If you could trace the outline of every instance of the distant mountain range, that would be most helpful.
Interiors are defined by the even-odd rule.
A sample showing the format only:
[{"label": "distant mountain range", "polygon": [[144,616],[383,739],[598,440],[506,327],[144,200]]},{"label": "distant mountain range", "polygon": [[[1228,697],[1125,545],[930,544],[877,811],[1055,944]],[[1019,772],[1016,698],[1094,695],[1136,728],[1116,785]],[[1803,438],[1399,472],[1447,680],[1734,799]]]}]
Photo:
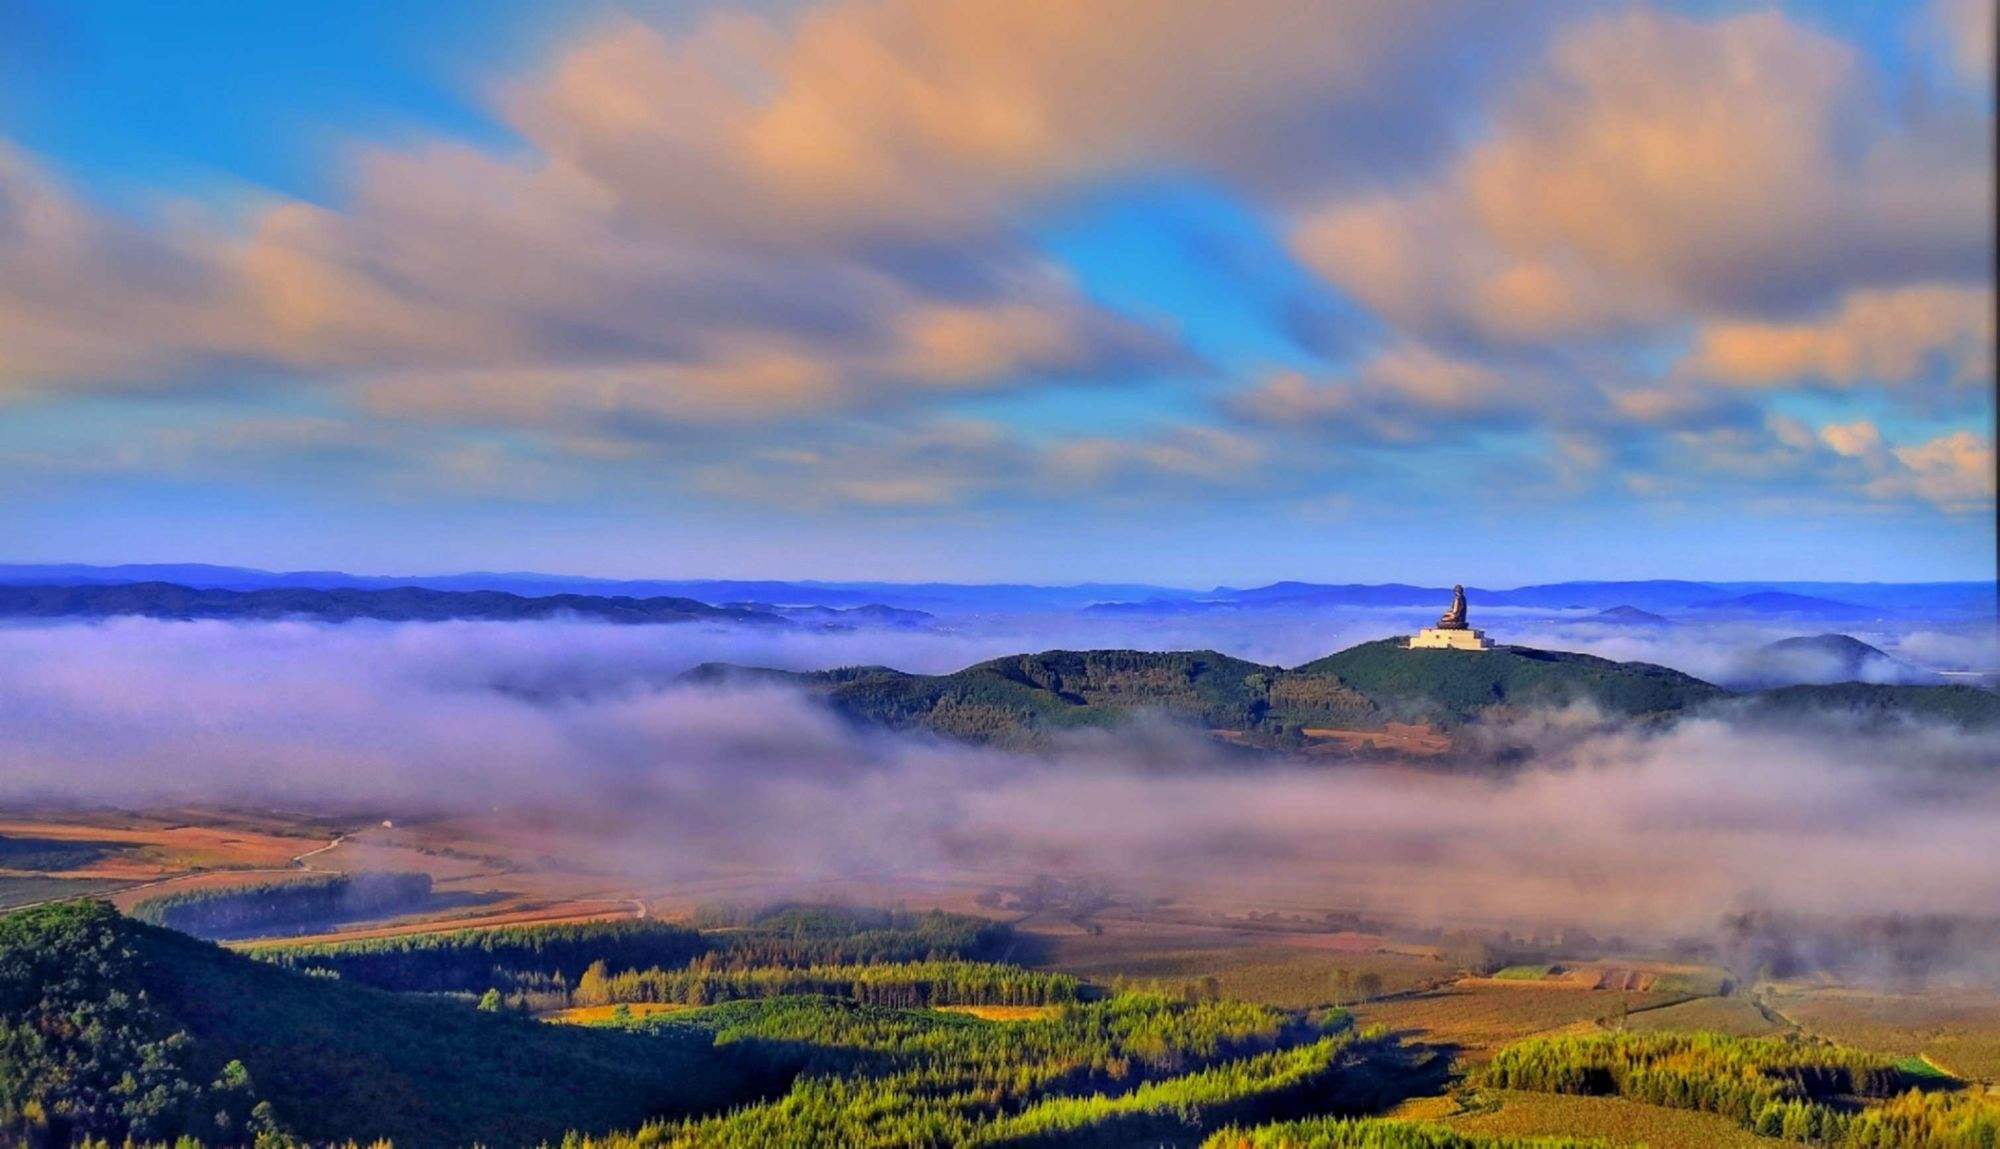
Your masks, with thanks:
[{"label": "distant mountain range", "polygon": [[0,585],[95,585],[140,582],[163,582],[204,589],[255,590],[280,588],[381,590],[408,587],[448,591],[502,591],[526,597],[572,594],[614,597],[680,597],[708,603],[749,602],[779,606],[845,607],[882,605],[921,610],[993,610],[1072,609],[1098,602],[1186,592],[1142,584],[1082,584],[1054,587],[1019,584],[982,584],[733,580],[625,580],[519,572],[474,572],[421,576],[372,576],[333,571],[276,572],[205,564],[133,564],[106,566],[79,564],[0,564]]},{"label": "distant mountain range", "polygon": [[519,621],[574,617],[617,623],[651,624],[699,621],[790,627],[793,621],[769,611],[714,606],[680,597],[633,598],[568,594],[530,597],[499,591],[443,591],[412,587],[384,589],[348,589],[278,588],[255,590],[201,589],[161,582],[68,586],[0,586],[0,618],[103,618],[127,616],[173,619],[275,620],[279,619],[421,621],[470,620]]},{"label": "distant mountain range", "polygon": [[1817,596],[1777,590],[1766,590],[1698,603],[1689,608],[1693,612],[1723,615],[1772,616],[1816,618],[1863,618],[1880,614],[1880,609]]},{"label": "distant mountain range", "polygon": [[772,614],[798,622],[815,624],[824,628],[847,628],[870,627],[919,630],[928,628],[937,621],[936,616],[925,611],[874,604],[850,607],[833,607],[816,605],[790,606],[747,602],[721,604],[727,607]]},{"label": "distant mountain range", "polygon": [[1903,686],[1850,683],[1738,694],[1668,667],[1512,646],[1485,652],[1407,649],[1399,638],[1362,644],[1292,669],[1262,665],[1211,651],[1148,652],[1131,650],[1057,651],[1007,656],[944,675],[917,675],[875,665],[806,673],[708,663],[688,673],[695,682],[773,681],[804,687],[846,717],[869,725],[924,730],[964,741],[1032,746],[1061,731],[1114,726],[1151,711],[1258,748],[1298,748],[1313,743],[1323,731],[1375,730],[1396,723],[1421,723],[1447,730],[1493,714],[1586,704],[1602,714],[1656,722],[1692,711],[1731,706],[1749,717],[1774,717],[1832,709],[1874,716],[1920,716],[1978,727],[2000,726],[2000,693],[1969,686]]},{"label": "distant mountain range", "polygon": [[[1704,619],[1775,618],[1867,619],[1900,616],[1992,616],[2000,612],[1994,584],[1982,582],[1905,584],[1869,583],[1709,583],[1654,580],[1626,582],[1575,582],[1533,585],[1510,589],[1466,588],[1472,607],[1599,611],[1609,615],[1592,621],[1644,621],[1639,615],[1669,621],[1664,615],[1685,615]],[[1093,615],[1186,615],[1223,611],[1351,607],[1401,609],[1441,607],[1450,600],[1451,588],[1390,584],[1316,584],[1285,582],[1258,588],[1157,594],[1139,600],[1098,603],[1086,609]]]},{"label": "distant mountain range", "polygon": [[[498,591],[531,598],[570,594],[612,598],[681,598],[706,603],[757,603],[779,608],[883,606],[936,613],[957,613],[1084,610],[1092,615],[1171,615],[1225,611],[1349,607],[1440,610],[1450,599],[1450,587],[1403,584],[1324,584],[1290,581],[1250,588],[1217,587],[1206,591],[1141,584],[1093,583],[1062,585],[721,580],[619,580],[520,572],[483,572],[411,577],[364,576],[335,571],[276,572],[202,564],[143,564],[112,566],[73,564],[0,564],[0,584],[58,586],[160,582],[200,589],[238,590],[307,589]],[[1686,614],[1704,619],[1778,617],[1864,620],[1873,617],[1990,617],[2000,614],[2000,599],[1992,582],[1913,583],[1641,581],[1570,581],[1505,589],[1467,588],[1472,607],[1600,611],[1621,606],[1661,615]]]}]

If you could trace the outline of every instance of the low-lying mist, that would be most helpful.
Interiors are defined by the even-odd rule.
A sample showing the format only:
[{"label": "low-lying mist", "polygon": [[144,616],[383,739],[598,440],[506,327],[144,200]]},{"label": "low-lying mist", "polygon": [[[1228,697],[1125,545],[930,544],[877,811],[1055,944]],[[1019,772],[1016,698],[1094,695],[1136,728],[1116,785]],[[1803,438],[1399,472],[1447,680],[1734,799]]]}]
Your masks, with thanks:
[{"label": "low-lying mist", "polygon": [[675,677],[708,659],[800,667],[876,662],[940,670],[1019,646],[1021,637],[743,631],[557,623],[374,625],[121,622],[0,629],[0,803],[302,804],[371,817],[526,812],[574,829],[568,852],[655,883],[746,867],[800,877],[1055,874],[1091,879],[1131,897],[1229,897],[1233,903],[1351,910],[1429,923],[1570,924],[1655,937],[1716,931],[1730,916],[1753,912],[1765,920],[1990,915],[2000,903],[2000,764],[1989,739],[1935,726],[1861,727],[1833,717],[1783,728],[1702,717],[1655,730],[1614,726],[1580,710],[1546,714],[1475,734],[1470,743],[1530,748],[1510,770],[1442,770],[1395,763],[1250,758],[1162,721],[1079,735],[1032,755],[853,728],[799,692],[773,687],[692,688]]}]

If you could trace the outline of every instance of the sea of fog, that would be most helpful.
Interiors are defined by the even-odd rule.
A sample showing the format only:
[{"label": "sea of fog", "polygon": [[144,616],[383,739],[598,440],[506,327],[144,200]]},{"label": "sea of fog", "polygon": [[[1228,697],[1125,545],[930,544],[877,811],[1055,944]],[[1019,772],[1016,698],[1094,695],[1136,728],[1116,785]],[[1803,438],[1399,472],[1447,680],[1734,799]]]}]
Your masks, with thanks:
[{"label": "sea of fog", "polygon": [[[273,803],[383,816],[532,811],[578,828],[572,854],[658,883],[735,866],[819,878],[867,873],[1040,872],[1085,877],[1138,897],[1252,888],[1307,903],[1430,917],[1581,922],[1600,929],[1702,930],[1739,911],[1825,916],[1990,914],[1999,901],[2000,756],[1990,738],[1933,726],[1863,727],[1833,715],[1783,728],[1739,726],[1720,716],[1640,728],[1572,709],[1473,734],[1526,752],[1506,771],[1441,772],[1392,763],[1254,760],[1227,753],[1200,733],[1155,722],[1079,735],[1031,755],[854,727],[786,687],[689,687],[679,674],[708,660],[797,668],[874,663],[935,672],[1018,649],[1120,645],[1206,647],[1286,663],[1405,628],[1399,617],[1361,613],[1276,626],[1264,618],[1158,623],[984,618],[938,633],[521,623],[346,624],[119,621],[0,628],[0,802]],[[1591,635],[1586,624],[1483,618],[1509,640],[1670,662],[1696,672],[1721,665],[1768,634]],[[1979,643],[1967,633],[1911,631],[1892,647]]]}]

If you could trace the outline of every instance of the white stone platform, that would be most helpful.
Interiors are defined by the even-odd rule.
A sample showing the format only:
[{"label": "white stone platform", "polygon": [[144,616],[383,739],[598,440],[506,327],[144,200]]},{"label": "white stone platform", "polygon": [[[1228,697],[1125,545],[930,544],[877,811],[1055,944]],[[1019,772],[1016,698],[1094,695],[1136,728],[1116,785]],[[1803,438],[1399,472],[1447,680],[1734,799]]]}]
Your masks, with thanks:
[{"label": "white stone platform", "polygon": [[1493,644],[1487,640],[1483,631],[1474,628],[1444,629],[1432,627],[1422,629],[1408,644],[1408,649],[1453,649],[1477,651],[1485,651],[1494,649]]}]

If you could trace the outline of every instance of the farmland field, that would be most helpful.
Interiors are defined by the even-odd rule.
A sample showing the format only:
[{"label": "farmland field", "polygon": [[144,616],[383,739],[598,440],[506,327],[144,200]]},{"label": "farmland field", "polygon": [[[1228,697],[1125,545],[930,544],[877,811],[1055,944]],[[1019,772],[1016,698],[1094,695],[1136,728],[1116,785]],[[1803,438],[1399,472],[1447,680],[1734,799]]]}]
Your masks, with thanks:
[{"label": "farmland field", "polygon": [[114,880],[58,878],[38,876],[0,876],[0,911],[49,900],[71,898],[106,893],[117,889],[123,884]]},{"label": "farmland field", "polygon": [[1107,983],[1120,978],[1172,986],[1213,978],[1223,996],[1286,1008],[1307,1008],[1346,1001],[1336,983],[1336,972],[1343,970],[1357,978],[1371,973],[1379,982],[1378,994],[1394,994],[1429,988],[1449,980],[1455,973],[1442,959],[1421,953],[1390,951],[1356,935],[1259,933],[1165,923],[1105,922],[1102,934],[1034,935],[1042,950],[1038,964]]},{"label": "farmland field", "polygon": [[1537,1033],[1616,1017],[1622,1011],[1640,1011],[1685,1000],[1685,994],[1580,990],[1478,978],[1422,994],[1359,1004],[1353,1011],[1362,1025],[1382,1025],[1422,1041],[1457,1045],[1467,1057],[1477,1060],[1497,1046]]},{"label": "farmland field", "polygon": [[1786,1027],[1765,1017],[1747,997],[1706,997],[1630,1015],[1626,1022],[1627,1028],[1637,1031],[1674,1030],[1695,1030],[1716,1032],[1739,1036],[1759,1036],[1783,1031]]},{"label": "farmland field", "polygon": [[1871,992],[1850,988],[1818,988],[1772,991],[1767,998],[1770,1005],[1792,1021],[1816,1033],[1858,1047],[1898,1054],[1927,1056],[1951,1073],[1986,1083],[2000,1082],[2000,1000],[1990,993],[1938,990],[1920,994]]}]

